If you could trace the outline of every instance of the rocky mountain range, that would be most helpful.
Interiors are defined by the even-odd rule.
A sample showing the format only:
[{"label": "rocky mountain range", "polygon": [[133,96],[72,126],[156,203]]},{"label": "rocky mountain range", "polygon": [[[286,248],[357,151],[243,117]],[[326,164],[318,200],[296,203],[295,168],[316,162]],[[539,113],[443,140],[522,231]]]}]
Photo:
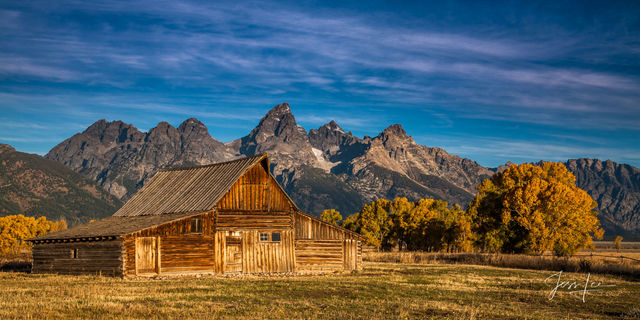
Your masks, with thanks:
[{"label": "rocky mountain range", "polygon": [[[496,169],[485,168],[472,160],[449,154],[441,148],[424,146],[417,143],[397,124],[390,126],[375,137],[357,137],[343,129],[334,120],[310,132],[298,125],[288,103],[283,103],[272,108],[248,135],[228,143],[223,143],[210,136],[205,125],[196,119],[188,119],[176,128],[165,122],[145,133],[120,121],[109,122],[101,120],[53,148],[45,157],[62,163],[73,170],[94,180],[112,194],[123,200],[128,200],[158,169],[191,165],[202,165],[265,152],[269,154],[274,175],[300,207],[310,213],[319,214],[323,209],[334,208],[346,215],[358,211],[364,203],[381,198],[407,197],[411,200],[427,197],[442,199],[465,207],[472,198],[479,183],[493,174]],[[639,177],[637,168],[618,164],[593,165],[597,160],[570,160],[566,165],[576,174],[579,186],[583,186],[601,205],[603,224],[609,232],[638,232]]]},{"label": "rocky mountain range", "polygon": [[112,214],[122,205],[122,201],[106,192],[93,181],[57,162],[45,159],[37,155],[18,152],[8,145],[0,144],[0,216],[16,214],[23,214],[29,216],[44,216],[51,220],[65,219],[69,224],[87,222],[91,219],[103,218]]},{"label": "rocky mountain range", "polygon": [[640,237],[640,169],[626,164],[619,164],[610,160],[604,161],[596,159],[583,159],[569,159],[565,164],[569,170],[573,172],[576,177],[576,185],[588,192],[599,205],[600,216],[598,216],[608,236],[619,234],[637,238]]}]

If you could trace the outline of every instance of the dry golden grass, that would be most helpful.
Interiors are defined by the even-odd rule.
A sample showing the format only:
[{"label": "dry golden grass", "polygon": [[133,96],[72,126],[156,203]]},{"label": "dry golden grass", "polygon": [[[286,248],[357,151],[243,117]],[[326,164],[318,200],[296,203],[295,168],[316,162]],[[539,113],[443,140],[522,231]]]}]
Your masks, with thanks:
[{"label": "dry golden grass", "polygon": [[463,253],[421,252],[384,252],[370,251],[364,253],[364,260],[374,262],[412,263],[429,264],[465,264],[488,265],[502,267],[542,270],[559,270],[575,272],[585,272],[620,275],[635,280],[640,279],[640,242],[623,242],[620,250],[616,250],[612,241],[595,241],[595,249],[586,249],[569,258],[555,257],[550,251],[541,256],[509,254]]},{"label": "dry golden grass", "polygon": [[[595,249],[596,250],[615,250],[614,243],[613,241],[594,241]],[[621,249],[626,250],[635,250],[635,252],[640,252],[640,242],[628,241],[624,241],[624,239],[621,243]]]},{"label": "dry golden grass", "polygon": [[[609,275],[591,275],[589,280],[615,286],[587,294],[583,304],[580,294],[573,294],[560,290],[552,300],[547,299],[552,288],[543,281],[554,273],[549,271],[509,269],[487,266],[378,263],[366,262],[363,272],[313,276],[271,277],[261,276],[227,277],[218,276],[177,278],[164,280],[139,279],[133,280],[95,276],[36,275],[21,273],[0,273],[0,319],[73,319],[210,319],[214,318],[267,319],[418,319],[428,318],[449,319],[603,319],[636,318],[640,316],[640,288],[637,283]],[[568,273],[562,275],[563,279],[584,283],[587,274]]]},{"label": "dry golden grass", "polygon": [[578,272],[586,272],[602,274],[610,274],[624,276],[636,280],[640,279],[640,261],[621,259],[616,256],[608,256],[599,253],[592,255],[584,254],[568,258],[549,255],[539,256],[512,254],[461,253],[417,252],[371,252],[363,254],[364,261],[377,262],[432,264],[464,264],[487,265],[501,267],[542,270]]}]

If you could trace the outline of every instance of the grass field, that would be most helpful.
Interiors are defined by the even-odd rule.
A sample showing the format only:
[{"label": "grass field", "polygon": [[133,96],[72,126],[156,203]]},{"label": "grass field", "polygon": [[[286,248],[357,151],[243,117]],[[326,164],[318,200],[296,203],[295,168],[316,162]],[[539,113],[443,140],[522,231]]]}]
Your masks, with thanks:
[{"label": "grass field", "polygon": [[[401,319],[423,318],[468,319],[636,319],[640,317],[640,283],[608,275],[591,275],[589,280],[615,286],[587,293],[582,303],[582,293],[569,294],[567,289],[559,289],[552,301],[548,298],[555,282],[554,278],[545,285],[545,279],[552,275],[552,271],[510,269],[487,266],[377,263],[366,262],[364,271],[348,274],[276,277],[262,276],[228,277],[217,276],[180,278],[160,280],[144,279],[128,280],[96,276],[35,275],[22,273],[0,273],[0,319],[23,318],[46,319],[81,318],[121,318],[148,319],[180,318],[189,319],[238,318]],[[575,281],[581,290],[588,274],[568,273],[562,275],[562,280]]]},{"label": "grass field", "polygon": [[[614,243],[613,241],[594,241],[595,250],[599,250],[603,249],[610,250],[615,250]],[[624,250],[633,250],[635,249],[637,253],[640,249],[640,242],[628,241],[624,241],[624,239],[621,243],[621,249]]]},{"label": "grass field", "polygon": [[[621,276],[629,280],[640,281],[640,259],[621,259],[613,253],[598,251],[592,255],[585,253],[571,257],[558,257],[552,254],[541,255],[507,254],[475,253],[418,252],[403,251],[401,252],[368,252],[363,254],[364,261],[375,262],[410,264],[453,264],[484,265],[498,267],[555,271],[560,270],[571,272],[577,272]],[[636,255],[634,253],[625,256]]]}]

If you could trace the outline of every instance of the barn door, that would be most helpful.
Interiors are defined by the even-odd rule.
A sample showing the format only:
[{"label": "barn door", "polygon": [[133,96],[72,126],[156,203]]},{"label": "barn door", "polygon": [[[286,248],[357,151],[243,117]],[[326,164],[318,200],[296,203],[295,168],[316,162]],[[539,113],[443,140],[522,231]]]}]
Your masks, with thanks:
[{"label": "barn door", "polygon": [[242,238],[239,236],[227,236],[225,240],[226,244],[225,253],[226,255],[225,272],[230,273],[242,273]]},{"label": "barn door", "polygon": [[158,273],[158,245],[156,237],[136,237],[136,243],[135,247],[136,251],[136,274],[154,273]]}]

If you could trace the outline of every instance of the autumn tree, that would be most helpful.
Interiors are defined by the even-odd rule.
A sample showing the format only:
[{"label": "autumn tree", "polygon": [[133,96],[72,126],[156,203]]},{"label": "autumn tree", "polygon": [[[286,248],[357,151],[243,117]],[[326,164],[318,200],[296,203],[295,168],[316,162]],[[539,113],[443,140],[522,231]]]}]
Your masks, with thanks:
[{"label": "autumn tree", "polygon": [[618,254],[621,248],[621,243],[623,239],[623,237],[619,235],[616,235],[613,240],[614,246],[618,252]]},{"label": "autumn tree", "polygon": [[326,222],[330,223],[337,226],[342,219],[342,215],[337,210],[333,209],[325,209],[321,214],[321,219]]},{"label": "autumn tree", "polygon": [[571,255],[585,247],[592,247],[592,238],[602,238],[603,230],[599,228],[596,209],[597,204],[586,192],[575,185],[575,176],[561,163],[544,162],[539,166],[529,164],[513,165],[503,172],[495,174],[492,178],[482,182],[478,188],[478,193],[467,209],[473,221],[473,230],[476,237],[476,243],[480,248],[494,252],[533,253],[538,254],[550,249],[559,255]]},{"label": "autumn tree", "polygon": [[388,213],[391,202],[385,199],[380,199],[368,204],[365,204],[360,212],[350,216],[343,222],[343,227],[359,233],[365,238],[367,243],[378,248],[385,247],[389,247],[388,242],[392,224]]},{"label": "autumn tree", "polygon": [[67,228],[67,224],[64,220],[56,221],[50,221],[43,217],[38,218],[28,217],[20,214],[0,217],[0,254],[18,254],[24,249],[31,246],[25,240],[52,232],[62,230]]},{"label": "autumn tree", "polygon": [[344,227],[360,233],[366,238],[368,244],[384,249],[397,248],[401,250],[449,251],[471,250],[471,224],[466,212],[456,205],[451,207],[444,201],[429,199],[422,199],[415,202],[409,201],[405,198],[397,198],[392,201],[380,200],[365,205],[361,211],[348,217],[343,223]]},{"label": "autumn tree", "polygon": [[406,226],[404,231],[407,236],[403,239],[407,246],[407,250],[444,251],[468,251],[472,249],[471,242],[471,235],[470,220],[465,212],[458,205],[450,206],[445,201],[430,199],[422,199],[414,203],[414,207],[406,213],[402,226]]}]

